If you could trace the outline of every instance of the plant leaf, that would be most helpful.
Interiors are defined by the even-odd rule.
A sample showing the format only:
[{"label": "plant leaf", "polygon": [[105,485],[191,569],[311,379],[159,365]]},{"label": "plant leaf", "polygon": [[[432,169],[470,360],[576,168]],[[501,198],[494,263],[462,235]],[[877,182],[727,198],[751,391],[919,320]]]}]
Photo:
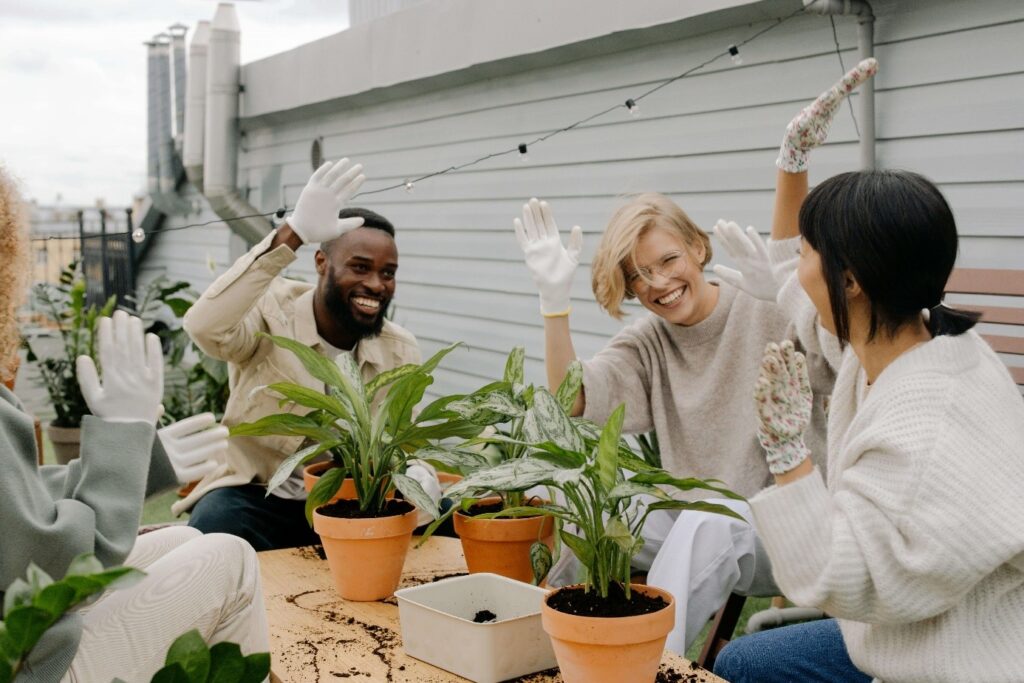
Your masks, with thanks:
[{"label": "plant leaf", "polygon": [[655,486],[631,481],[620,481],[608,493],[608,498],[611,500],[626,498],[632,498],[636,496],[647,495],[661,499],[668,499],[669,497],[667,493]]},{"label": "plant leaf", "polygon": [[213,645],[210,649],[210,670],[207,679],[207,683],[237,683],[245,673],[246,665],[239,644],[231,642],[220,642]]},{"label": "plant leaf", "polygon": [[58,619],[47,610],[31,605],[20,605],[5,614],[5,624],[9,642],[22,654],[29,652],[35,645],[44,632]]},{"label": "plant leaf", "polygon": [[455,448],[432,447],[421,448],[415,452],[415,457],[445,469],[465,473],[489,465],[488,459],[480,453],[463,449]]},{"label": "plant leaf", "polygon": [[245,673],[239,681],[239,683],[260,683],[268,677],[271,667],[271,657],[270,653],[254,653],[245,657]]},{"label": "plant leaf", "polygon": [[266,388],[279,394],[288,400],[305,407],[325,411],[340,419],[351,420],[351,412],[343,402],[332,396],[327,395],[320,391],[313,390],[298,384],[285,382],[269,384]]},{"label": "plant leaf", "polygon": [[32,590],[30,585],[24,579],[16,578],[7,589],[4,594],[3,614],[5,615],[11,612],[15,608],[24,605],[30,605],[32,601]]},{"label": "plant leaf", "polygon": [[195,683],[193,679],[188,675],[180,664],[176,663],[165,666],[155,673],[150,683]]},{"label": "plant leaf", "polygon": [[33,597],[33,605],[48,611],[56,619],[63,615],[74,603],[76,592],[72,587],[62,582],[49,584]]},{"label": "plant leaf", "polygon": [[550,463],[532,458],[517,458],[503,462],[496,466],[475,472],[450,487],[446,493],[447,497],[457,500],[472,492],[481,492],[494,491],[501,492],[525,490],[543,482],[550,481],[561,469]]},{"label": "plant leaf", "polygon": [[618,457],[619,443],[625,410],[624,404],[620,404],[611,414],[602,432],[595,458],[595,463],[600,483],[604,491],[610,491],[616,483],[618,468]]},{"label": "plant leaf", "polygon": [[588,541],[583,538],[570,533],[563,529],[559,535],[562,541],[577,558],[583,566],[587,568],[589,573],[593,575],[593,568],[595,556],[595,552],[593,547]]},{"label": "plant leaf", "polygon": [[342,440],[336,440],[315,443],[298,451],[284,460],[278,467],[274,474],[268,482],[266,495],[270,495],[272,491],[288,480],[296,468],[307,463],[314,458],[323,453],[342,444]]},{"label": "plant leaf", "polygon": [[197,629],[192,629],[176,639],[169,648],[165,662],[166,665],[176,664],[180,665],[191,681],[206,681],[211,665],[211,654],[203,638]]},{"label": "plant leaf", "polygon": [[101,562],[91,553],[84,553],[74,557],[65,573],[65,577],[77,575],[88,575],[100,573],[105,570]]},{"label": "plant leaf", "polygon": [[611,517],[605,524],[603,537],[609,539],[625,552],[630,553],[634,546],[634,538],[626,524],[619,517]]},{"label": "plant leaf", "polygon": [[440,515],[438,505],[423,489],[419,482],[412,478],[402,473],[395,472],[390,475],[395,486],[402,494],[405,499],[419,509],[429,513],[435,521]]},{"label": "plant leaf", "polygon": [[310,347],[297,341],[284,337],[259,332],[256,336],[264,336],[268,338],[276,345],[290,351],[297,357],[304,367],[312,376],[330,386],[340,388],[344,383],[337,365]]},{"label": "plant leaf", "polygon": [[433,383],[433,377],[418,371],[398,380],[391,384],[384,402],[381,406],[380,410],[385,412],[390,429],[393,434],[402,430],[412,422],[412,412],[423,396],[427,387]]},{"label": "plant leaf", "polygon": [[525,411],[515,400],[508,391],[501,390],[482,394],[474,394],[457,401],[448,404],[448,409],[465,419],[484,426],[506,421],[523,415]]},{"label": "plant leaf", "polygon": [[327,470],[319,479],[307,496],[305,507],[305,515],[308,523],[312,528],[313,522],[313,511],[318,507],[327,503],[340,489],[347,473],[344,468],[333,468]]},{"label": "plant leaf", "polygon": [[406,364],[390,370],[386,371],[375,376],[366,384],[365,391],[369,401],[372,402],[377,392],[385,386],[403,377],[418,371],[420,366],[413,364]]},{"label": "plant leaf", "polygon": [[524,370],[525,348],[522,346],[517,346],[512,349],[508,356],[504,370],[503,381],[513,386],[517,384],[525,384],[525,378]]},{"label": "plant leaf", "polygon": [[331,429],[320,425],[312,416],[301,416],[288,413],[266,415],[254,422],[240,423],[229,428],[230,436],[265,436],[270,435],[303,436],[319,442],[325,442],[338,439],[338,435]]},{"label": "plant leaf", "polygon": [[522,430],[524,440],[535,444],[550,442],[568,451],[582,451],[585,445],[583,440],[567,415],[558,402],[546,389],[538,388],[534,393],[532,405],[524,417]]},{"label": "plant leaf", "polygon": [[440,397],[429,404],[419,413],[416,419],[417,422],[428,422],[439,419],[448,419],[457,415],[447,410],[447,406],[453,401],[460,400],[466,396],[460,394]]},{"label": "plant leaf", "polygon": [[564,378],[557,388],[555,396],[558,402],[566,414],[570,414],[582,387],[583,373],[582,365],[579,360],[573,360],[568,367]]},{"label": "plant leaf", "polygon": [[691,502],[672,499],[653,503],[647,506],[648,511],[655,510],[685,510],[696,511],[727,516],[743,521],[747,521],[740,515],[731,509],[723,505],[704,501],[693,501]]},{"label": "plant leaf", "polygon": [[533,575],[533,585],[539,585],[547,575],[551,568],[553,563],[551,552],[547,545],[539,541],[535,541],[530,548],[530,558]]},{"label": "plant leaf", "polygon": [[697,478],[677,478],[662,470],[654,470],[639,473],[630,478],[630,481],[643,484],[669,485],[683,491],[696,490],[707,490],[714,491],[730,499],[745,500],[742,496],[727,489]]}]

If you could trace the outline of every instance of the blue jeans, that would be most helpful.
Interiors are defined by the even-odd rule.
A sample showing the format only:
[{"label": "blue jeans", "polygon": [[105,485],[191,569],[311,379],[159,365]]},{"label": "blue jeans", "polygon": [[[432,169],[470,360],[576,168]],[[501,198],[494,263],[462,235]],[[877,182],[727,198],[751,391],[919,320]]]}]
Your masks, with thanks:
[{"label": "blue jeans", "polygon": [[849,658],[839,627],[835,619],[826,619],[772,629],[741,637],[729,643],[717,657],[713,672],[731,683],[789,683],[793,681],[831,683],[870,683],[872,677],[858,670]]}]

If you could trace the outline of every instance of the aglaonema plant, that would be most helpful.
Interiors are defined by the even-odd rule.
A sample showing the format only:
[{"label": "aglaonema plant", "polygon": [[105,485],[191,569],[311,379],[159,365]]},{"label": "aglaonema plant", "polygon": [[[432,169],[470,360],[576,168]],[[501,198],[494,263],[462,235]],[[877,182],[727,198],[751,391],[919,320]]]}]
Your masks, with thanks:
[{"label": "aglaonema plant", "polygon": [[329,452],[336,465],[323,474],[307,497],[306,515],[311,524],[313,510],[329,501],[338,491],[346,476],[353,479],[360,511],[378,515],[383,511],[389,492],[393,486],[412,504],[438,518],[437,506],[416,480],[404,474],[409,462],[417,456],[417,452],[448,438],[468,439],[480,433],[480,426],[447,409],[448,405],[463,395],[447,396],[435,400],[418,413],[414,411],[433,381],[432,373],[444,357],[460,344],[454,344],[442,349],[421,365],[408,364],[380,374],[364,383],[357,364],[350,353],[341,353],[334,363],[306,345],[284,337],[266,335],[273,343],[294,353],[311,375],[325,384],[325,391],[314,390],[295,383],[281,382],[265,387],[281,396],[281,403],[292,402],[310,410],[305,416],[286,413],[270,415],[251,423],[242,423],[231,428],[231,434],[250,436],[281,435],[306,437],[311,443],[283,461],[268,483],[267,495],[287,479],[295,468]]},{"label": "aglaonema plant", "polygon": [[[687,501],[674,498],[668,491],[707,490],[728,498],[743,499],[739,495],[717,485],[716,481],[676,477],[636,456],[621,436],[625,407],[619,405],[602,428],[568,417],[566,404],[540,387],[533,394],[533,418],[538,422],[527,431],[531,439],[522,443],[528,451],[524,456],[469,475],[448,490],[447,495],[454,498],[478,495],[489,490],[522,491],[541,485],[557,490],[554,500],[480,515],[485,518],[549,515],[560,521],[559,539],[578,559],[583,570],[582,582],[586,591],[596,590],[599,596],[607,599],[612,582],[619,584],[629,599],[632,560],[643,546],[642,529],[649,515],[658,510],[700,511],[739,517],[730,508],[705,501]],[[537,581],[550,569],[553,560],[547,546],[538,542],[530,550]]]}]

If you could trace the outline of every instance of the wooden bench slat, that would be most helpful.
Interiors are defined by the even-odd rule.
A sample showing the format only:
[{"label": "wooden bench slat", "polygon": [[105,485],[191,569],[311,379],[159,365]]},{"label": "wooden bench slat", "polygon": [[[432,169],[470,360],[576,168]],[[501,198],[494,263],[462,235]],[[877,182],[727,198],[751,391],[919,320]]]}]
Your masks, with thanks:
[{"label": "wooden bench slat", "polygon": [[982,336],[992,347],[996,352],[1011,354],[1024,355],[1024,337],[1016,337],[1000,335],[995,335],[983,334]]},{"label": "wooden bench slat", "polygon": [[987,306],[960,304],[953,304],[953,307],[962,310],[979,312],[982,315],[981,322],[1015,325],[1024,325],[1024,308],[1017,308],[993,306]]},{"label": "wooden bench slat", "polygon": [[954,270],[946,286],[946,292],[1016,296],[1024,296],[1024,271],[1020,270],[1000,269],[980,269],[960,268]]},{"label": "wooden bench slat", "polygon": [[1008,367],[1010,373],[1015,382],[1019,385],[1024,386],[1024,367]]}]

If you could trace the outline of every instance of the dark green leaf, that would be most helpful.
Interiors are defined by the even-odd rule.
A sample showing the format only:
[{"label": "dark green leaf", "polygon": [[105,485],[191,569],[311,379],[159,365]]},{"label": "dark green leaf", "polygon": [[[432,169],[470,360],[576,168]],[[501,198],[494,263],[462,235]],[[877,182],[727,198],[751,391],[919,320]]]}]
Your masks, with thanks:
[{"label": "dark green leaf", "polygon": [[7,660],[0,657],[0,683],[10,683],[13,679],[13,671],[12,664]]},{"label": "dark green leaf", "polygon": [[206,683],[238,683],[244,675],[246,666],[239,644],[228,642],[220,642],[210,647],[210,658],[211,662],[209,675]]},{"label": "dark green leaf", "polygon": [[351,411],[343,402],[336,398],[315,390],[293,383],[282,382],[268,385],[266,388],[279,394],[290,401],[302,406],[327,412],[340,419],[351,420]]},{"label": "dark green leaf", "polygon": [[462,342],[457,342],[441,349],[425,362],[420,365],[421,371],[428,374],[433,372],[439,364],[442,359],[451,352],[462,345]]},{"label": "dark green leaf", "polygon": [[338,435],[331,429],[321,426],[314,418],[285,413],[265,416],[254,422],[243,423],[232,426],[229,431],[231,436],[265,436],[270,435],[303,436],[319,442],[326,442],[337,439]]},{"label": "dark green leaf", "polygon": [[[162,668],[155,673],[150,683],[195,683],[195,681],[188,675],[180,664],[175,663]],[[200,679],[201,681],[206,679]]]},{"label": "dark green leaf", "polygon": [[629,478],[631,482],[659,485],[669,485],[683,491],[694,490],[707,490],[714,491],[730,499],[745,500],[744,498],[728,489],[712,484],[707,481],[696,478],[677,478],[661,470],[641,472]]},{"label": "dark green leaf", "polygon": [[620,404],[611,414],[601,434],[595,460],[600,483],[604,491],[610,491],[616,482],[618,469],[618,457],[619,443],[625,410],[624,404]]},{"label": "dark green leaf", "polygon": [[194,303],[192,301],[175,297],[165,299],[164,303],[168,305],[176,317],[180,318],[184,316]]},{"label": "dark green leaf", "polygon": [[327,470],[319,479],[307,496],[305,511],[307,521],[312,528],[313,522],[313,511],[318,507],[327,503],[340,489],[347,473],[344,468],[333,468]]},{"label": "dark green leaf", "polygon": [[340,371],[337,365],[313,349],[297,341],[284,337],[262,333],[257,335],[267,336],[275,345],[290,351],[298,358],[305,368],[312,376],[329,386],[341,388],[344,384]]},{"label": "dark green leaf", "polygon": [[688,510],[722,515],[745,521],[743,517],[731,509],[723,505],[704,501],[695,501],[691,502],[675,500],[653,502],[647,506],[647,510]]},{"label": "dark green leaf", "polygon": [[577,360],[573,360],[568,367],[565,376],[557,389],[555,396],[558,402],[567,415],[571,414],[572,409],[576,401],[582,386],[583,372],[581,363]]},{"label": "dark green leaf", "polygon": [[192,629],[179,637],[173,642],[166,657],[165,664],[177,664],[181,666],[191,681],[206,681],[211,665],[211,653],[198,630]]},{"label": "dark green leaf", "polygon": [[563,529],[559,535],[562,541],[577,558],[583,566],[590,570],[594,564],[595,552],[593,547],[588,541],[581,537],[574,535]]},{"label": "dark green leaf", "polygon": [[51,584],[34,596],[33,603],[35,606],[47,610],[53,617],[58,618],[73,605],[76,594],[73,588],[62,582]]},{"label": "dark green leaf", "polygon": [[430,422],[434,420],[451,418],[457,415],[447,410],[447,406],[452,402],[457,400],[461,400],[465,396],[460,394],[440,397],[429,404],[419,413],[416,419],[417,422]]},{"label": "dark green leaf", "polygon": [[7,635],[10,642],[19,652],[26,653],[32,649],[42,635],[57,619],[46,609],[30,605],[21,605],[6,613],[4,622],[7,630]]},{"label": "dark green leaf", "polygon": [[246,668],[244,674],[239,683],[260,683],[268,677],[271,667],[271,657],[269,653],[256,653],[248,655],[245,659]]},{"label": "dark green leaf", "polygon": [[538,585],[544,580],[551,568],[552,564],[552,555],[550,550],[547,545],[539,541],[535,541],[530,548],[530,557],[533,574],[533,584]]},{"label": "dark green leaf", "polygon": [[525,348],[522,346],[516,346],[509,354],[506,363],[503,377],[504,381],[510,385],[525,384],[524,364],[525,354]]},{"label": "dark green leaf", "polygon": [[433,381],[432,376],[417,372],[406,376],[392,383],[381,407],[381,411],[386,411],[388,425],[393,434],[403,429],[412,422],[412,414],[413,410],[423,397],[425,390]]},{"label": "dark green leaf", "polygon": [[366,385],[365,390],[368,400],[372,402],[376,394],[380,389],[401,378],[418,371],[419,366],[415,364],[407,364],[379,374],[372,378]]}]

